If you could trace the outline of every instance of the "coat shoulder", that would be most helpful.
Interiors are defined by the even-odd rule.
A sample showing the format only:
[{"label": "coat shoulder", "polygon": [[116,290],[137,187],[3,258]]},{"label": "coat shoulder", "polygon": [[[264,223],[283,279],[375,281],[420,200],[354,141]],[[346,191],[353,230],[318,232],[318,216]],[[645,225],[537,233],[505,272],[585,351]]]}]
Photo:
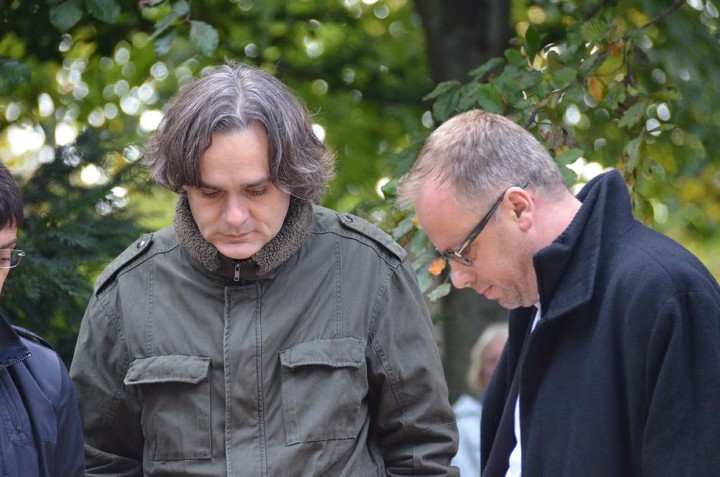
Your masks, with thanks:
[{"label": "coat shoulder", "polygon": [[349,238],[355,239],[361,242],[371,246],[387,255],[396,261],[401,262],[406,258],[407,254],[405,250],[386,233],[376,226],[362,218],[350,213],[342,213],[319,206],[315,206],[315,210],[316,232],[333,232]]},{"label": "coat shoulder", "polygon": [[98,294],[117,278],[119,273],[136,265],[158,253],[166,251],[177,246],[178,242],[172,226],[169,226],[156,232],[143,234],[130,245],[107,266],[96,280],[94,293]]}]

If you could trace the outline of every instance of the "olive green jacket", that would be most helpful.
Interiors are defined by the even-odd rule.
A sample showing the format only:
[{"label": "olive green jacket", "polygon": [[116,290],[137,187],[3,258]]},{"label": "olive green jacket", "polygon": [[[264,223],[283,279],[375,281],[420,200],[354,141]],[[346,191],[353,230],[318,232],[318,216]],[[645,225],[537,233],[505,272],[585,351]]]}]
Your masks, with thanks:
[{"label": "olive green jacket", "polygon": [[175,226],[140,238],[112,263],[99,279],[82,323],[71,371],[83,415],[88,476],[369,476],[400,475],[457,476],[459,471],[449,465],[457,445],[457,433],[429,315],[404,250],[378,229],[359,218],[315,206],[291,207],[300,226],[285,224],[278,238],[266,245],[266,260],[230,261],[209,250],[196,229],[182,231],[189,219],[179,204]]}]

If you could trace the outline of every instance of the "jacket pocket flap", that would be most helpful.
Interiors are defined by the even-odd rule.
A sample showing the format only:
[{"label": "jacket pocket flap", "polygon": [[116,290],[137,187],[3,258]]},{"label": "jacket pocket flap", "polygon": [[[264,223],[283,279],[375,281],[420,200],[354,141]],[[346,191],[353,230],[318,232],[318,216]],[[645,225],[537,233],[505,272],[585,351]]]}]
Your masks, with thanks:
[{"label": "jacket pocket flap", "polygon": [[169,382],[182,382],[196,384],[207,378],[209,368],[210,358],[205,357],[178,355],[163,355],[137,359],[132,361],[124,379],[125,385],[136,385]]},{"label": "jacket pocket flap", "polygon": [[312,365],[320,365],[332,367],[350,367],[359,368],[365,360],[365,341],[350,337],[327,340],[319,340],[297,344],[280,352],[280,359],[283,366],[292,369],[299,366]]}]

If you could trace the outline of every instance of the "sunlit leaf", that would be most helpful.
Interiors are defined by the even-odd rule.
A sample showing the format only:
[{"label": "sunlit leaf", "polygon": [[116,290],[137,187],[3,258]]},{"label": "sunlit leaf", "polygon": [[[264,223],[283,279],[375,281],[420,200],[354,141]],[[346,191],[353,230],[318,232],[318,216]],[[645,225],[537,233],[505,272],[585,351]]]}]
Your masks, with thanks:
[{"label": "sunlit leaf", "polygon": [[586,42],[599,43],[605,39],[609,32],[609,29],[607,23],[595,18],[586,22],[582,25],[580,30],[583,38]]},{"label": "sunlit leaf", "polygon": [[219,38],[217,30],[205,22],[193,20],[191,21],[190,36],[190,41],[197,50],[207,56],[211,56],[213,52],[217,49]]},{"label": "sunlit leaf", "polygon": [[162,33],[179,19],[188,14],[190,10],[189,4],[185,0],[181,0],[172,5],[172,13],[164,16],[156,23],[154,32],[150,37],[151,40],[159,37]]},{"label": "sunlit leaf", "polygon": [[598,102],[602,100],[604,96],[606,88],[605,83],[596,76],[592,76],[589,81],[588,92],[593,99]]},{"label": "sunlit leaf", "polygon": [[157,57],[161,57],[167,54],[171,49],[177,37],[177,33],[175,29],[173,29],[164,36],[159,38],[155,41],[155,49]]}]

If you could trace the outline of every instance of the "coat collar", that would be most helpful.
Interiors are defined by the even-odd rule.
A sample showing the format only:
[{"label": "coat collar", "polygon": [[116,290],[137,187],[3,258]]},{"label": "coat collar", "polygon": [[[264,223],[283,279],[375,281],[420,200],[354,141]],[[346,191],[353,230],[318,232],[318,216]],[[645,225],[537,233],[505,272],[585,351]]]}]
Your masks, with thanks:
[{"label": "coat collar", "polygon": [[253,256],[245,260],[233,260],[223,256],[215,247],[203,238],[192,215],[187,196],[183,193],[176,204],[174,223],[174,229],[181,244],[191,257],[210,272],[217,273],[223,276],[233,276],[239,273],[242,280],[254,280],[262,278],[266,278],[282,264],[298,251],[310,234],[313,227],[313,208],[311,203],[292,198],[285,222],[277,235]]},{"label": "coat collar", "polygon": [[618,172],[614,170],[598,176],[584,187],[577,197],[582,202],[582,206],[567,229],[550,245],[536,253],[533,259],[538,281],[539,296],[544,318],[550,319],[564,315],[588,302],[593,294],[603,249],[609,246],[634,223],[631,204],[627,186]]}]

